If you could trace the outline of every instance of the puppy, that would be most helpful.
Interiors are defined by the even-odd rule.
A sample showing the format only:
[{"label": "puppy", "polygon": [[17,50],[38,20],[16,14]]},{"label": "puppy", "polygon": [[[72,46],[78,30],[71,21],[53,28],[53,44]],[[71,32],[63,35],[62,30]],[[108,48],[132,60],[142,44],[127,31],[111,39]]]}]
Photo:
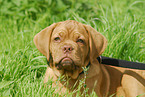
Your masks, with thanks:
[{"label": "puppy", "polygon": [[[128,97],[134,97],[141,94],[145,93],[145,71],[143,70],[136,70],[117,67],[109,66],[103,65],[105,64],[100,64],[98,60],[97,59],[104,51],[107,45],[107,41],[105,37],[100,33],[95,30],[95,29],[88,25],[83,24],[76,21],[71,20],[67,20],[67,21],[55,23],[44,29],[37,34],[34,38],[34,42],[39,51],[46,57],[49,64],[46,71],[44,82],[45,83],[47,82],[49,78],[52,78],[54,82],[59,78],[59,77],[64,76],[65,80],[61,81],[59,81],[59,87],[62,87],[60,92],[64,92],[67,90],[72,91],[76,89],[79,84],[79,80],[83,80],[84,79],[85,88],[89,89],[87,93],[89,94],[93,91],[95,91],[98,96],[101,97],[107,97],[111,95],[114,95]],[[83,85],[80,91],[83,93],[84,89]],[[87,68],[87,69],[84,73],[83,68]],[[69,82],[66,85],[65,82]],[[53,85],[53,86],[57,85],[55,83]]]}]

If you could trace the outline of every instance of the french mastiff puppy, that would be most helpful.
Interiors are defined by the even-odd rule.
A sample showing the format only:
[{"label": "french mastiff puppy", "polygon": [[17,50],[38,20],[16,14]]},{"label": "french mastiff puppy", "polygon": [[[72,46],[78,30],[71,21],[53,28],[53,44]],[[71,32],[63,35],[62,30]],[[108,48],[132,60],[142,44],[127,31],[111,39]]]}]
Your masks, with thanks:
[{"label": "french mastiff puppy", "polygon": [[[56,81],[58,77],[63,76],[65,76],[64,77],[66,81],[59,81],[59,86],[63,88],[61,88],[61,92],[65,92],[67,90],[66,89],[71,91],[77,89],[77,85],[79,84],[79,80],[81,80],[85,78],[85,82],[86,88],[89,88],[88,92],[89,94],[93,91],[95,91],[98,96],[101,97],[105,97],[115,94],[113,95],[128,97],[134,97],[138,95],[143,95],[145,92],[145,70],[139,70],[122,68],[118,67],[108,66],[99,63],[97,59],[104,51],[107,45],[107,41],[105,37],[100,33],[95,30],[95,29],[88,25],[85,25],[76,21],[71,20],[67,20],[67,21],[56,23],[53,24],[39,32],[34,38],[34,42],[39,51],[46,57],[49,64],[46,71],[44,82],[45,84],[48,80],[48,78],[53,78],[53,81]],[[83,72],[83,68],[84,68],[86,67],[89,69],[85,72]],[[80,91],[83,92],[84,88],[83,85]],[[68,82],[68,85],[63,83]]]}]

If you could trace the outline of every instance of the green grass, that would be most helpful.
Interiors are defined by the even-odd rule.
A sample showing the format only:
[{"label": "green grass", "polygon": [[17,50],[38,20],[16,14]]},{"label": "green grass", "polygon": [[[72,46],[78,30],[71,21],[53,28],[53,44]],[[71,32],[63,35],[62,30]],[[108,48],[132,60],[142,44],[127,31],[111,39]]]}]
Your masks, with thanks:
[{"label": "green grass", "polygon": [[[37,97],[44,97],[46,96],[51,97],[52,95],[57,97],[59,94],[54,92],[55,88],[52,87],[52,82],[50,78],[47,84],[48,88],[44,87],[43,80],[45,71],[47,66],[46,62],[46,58],[41,54],[39,52],[34,45],[33,38],[39,31],[53,23],[56,22],[72,19],[90,25],[96,29],[100,32],[106,37],[108,41],[108,45],[103,55],[105,56],[122,59],[130,61],[139,62],[145,63],[145,4],[144,0],[137,1],[133,0],[80,0],[75,2],[74,0],[65,0],[67,1],[59,0],[0,0],[0,96],[5,97],[10,96]],[[72,96],[72,92],[71,94],[67,94],[68,97]],[[93,97],[96,94],[92,94]]]}]

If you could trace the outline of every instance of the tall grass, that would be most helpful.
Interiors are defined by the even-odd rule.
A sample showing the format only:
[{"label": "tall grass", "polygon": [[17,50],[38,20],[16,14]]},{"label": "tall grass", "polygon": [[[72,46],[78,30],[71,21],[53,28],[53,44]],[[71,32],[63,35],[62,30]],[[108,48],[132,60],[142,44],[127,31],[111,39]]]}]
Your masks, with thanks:
[{"label": "tall grass", "polygon": [[[47,84],[48,88],[44,87],[43,80],[45,71],[47,66],[46,62],[46,58],[38,51],[34,45],[33,40],[34,35],[44,28],[55,22],[63,21],[65,20],[72,19],[90,25],[96,29],[100,32],[106,37],[108,41],[108,45],[103,55],[105,56],[117,58],[132,61],[145,63],[145,10],[145,1],[141,0],[140,1],[130,0],[100,0],[102,1],[94,0],[78,0],[80,1],[69,0],[63,1],[65,0],[1,0],[0,3],[0,96],[22,96],[26,97],[27,96],[32,97],[41,96],[39,97],[46,96],[59,96],[59,93],[54,92],[55,88],[52,87],[52,82],[50,78]],[[65,94],[68,96],[73,96],[73,94]],[[96,96],[94,93],[92,96]]]}]

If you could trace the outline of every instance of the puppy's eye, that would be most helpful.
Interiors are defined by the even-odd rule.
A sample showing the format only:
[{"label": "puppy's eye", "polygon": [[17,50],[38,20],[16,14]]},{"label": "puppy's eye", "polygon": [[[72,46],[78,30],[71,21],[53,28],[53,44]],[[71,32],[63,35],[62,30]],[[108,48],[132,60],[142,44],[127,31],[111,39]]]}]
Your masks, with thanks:
[{"label": "puppy's eye", "polygon": [[85,40],[79,39],[75,42],[80,43],[84,43],[82,44],[86,43],[83,41]]},{"label": "puppy's eye", "polygon": [[56,41],[60,41],[60,37],[55,37],[54,40]]}]

